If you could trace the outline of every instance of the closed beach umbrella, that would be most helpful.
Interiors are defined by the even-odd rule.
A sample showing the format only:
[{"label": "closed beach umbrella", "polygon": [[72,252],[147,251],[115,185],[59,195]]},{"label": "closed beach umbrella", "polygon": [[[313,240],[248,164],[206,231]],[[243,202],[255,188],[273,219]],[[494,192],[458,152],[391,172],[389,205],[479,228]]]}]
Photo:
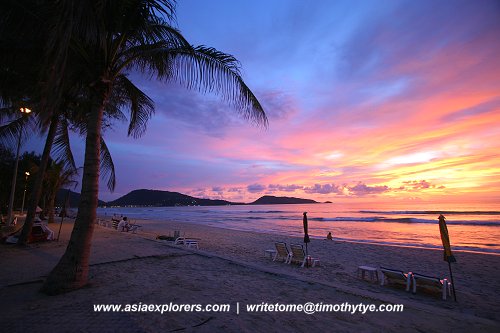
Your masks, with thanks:
[{"label": "closed beach umbrella", "polygon": [[456,296],[455,290],[455,286],[452,273],[451,264],[452,262],[456,262],[456,260],[452,253],[448,230],[446,224],[445,217],[441,214],[438,218],[439,222],[439,226],[441,238],[443,244],[444,252],[444,261],[448,261],[450,275],[453,291],[455,301],[457,301]]},{"label": "closed beach umbrella", "polygon": [[311,242],[310,241],[310,239],[308,235],[308,225],[307,212],[304,212],[303,215],[303,219],[304,237],[304,242],[306,245],[307,247],[307,243]]},{"label": "closed beach umbrella", "polygon": [[[310,241],[310,239],[308,235],[308,225],[307,212],[304,212],[303,215],[303,219],[304,237],[304,242],[306,246],[306,257],[308,254],[308,249],[307,245]],[[308,265],[307,261],[306,264],[307,265]]]},{"label": "closed beach umbrella", "polygon": [[450,263],[452,262],[456,262],[456,260],[452,253],[451,248],[448,230],[446,224],[444,215],[440,215],[438,219],[439,221],[439,226],[441,238],[443,244],[444,252],[444,261],[446,261]]}]

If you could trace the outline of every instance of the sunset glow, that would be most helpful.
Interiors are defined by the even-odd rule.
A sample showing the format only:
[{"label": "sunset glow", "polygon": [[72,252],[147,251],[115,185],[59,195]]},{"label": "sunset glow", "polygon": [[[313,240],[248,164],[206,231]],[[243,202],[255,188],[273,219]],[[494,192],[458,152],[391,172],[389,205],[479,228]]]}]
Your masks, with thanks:
[{"label": "sunset glow", "polygon": [[178,1],[178,27],[191,43],[209,45],[233,55],[241,61],[243,77],[264,106],[270,122],[267,130],[248,124],[217,96],[207,96],[173,85],[137,78],[140,86],[156,103],[156,114],[150,122],[147,134],[137,141],[126,137],[125,124],[105,133],[117,170],[117,191],[111,194],[101,185],[101,196],[104,200],[116,198],[134,189],[145,188],[176,191],[195,196],[249,202],[265,194],[311,198],[319,201],[366,200],[418,200],[438,202],[500,202],[500,7],[497,1],[384,1],[314,1],[307,4],[301,1],[185,1]]}]

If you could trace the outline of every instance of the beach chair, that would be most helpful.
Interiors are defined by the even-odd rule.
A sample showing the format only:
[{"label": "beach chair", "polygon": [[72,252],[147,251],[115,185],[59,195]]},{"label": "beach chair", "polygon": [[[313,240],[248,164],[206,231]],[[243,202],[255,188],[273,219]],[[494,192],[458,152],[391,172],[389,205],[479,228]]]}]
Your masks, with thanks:
[{"label": "beach chair", "polygon": [[291,251],[291,257],[289,261],[289,264],[293,262],[301,264],[301,268],[305,266],[308,260],[312,267],[315,267],[320,262],[319,259],[310,257],[306,255],[304,248],[302,244],[292,244],[290,245]]},{"label": "beach chair", "polygon": [[276,252],[274,256],[273,261],[275,261],[279,258],[283,258],[285,263],[289,263],[289,261],[291,257],[291,253],[290,253],[286,244],[287,243],[281,242],[276,242],[275,244]]},{"label": "beach chair", "polygon": [[127,228],[128,228],[127,232],[131,232],[135,234],[141,227],[142,229],[142,226],[137,224],[134,221],[132,224],[132,222],[128,224]]},{"label": "beach chair", "polygon": [[424,275],[416,273],[412,273],[412,280],[413,286],[412,291],[415,295],[417,289],[417,285],[423,288],[428,288],[439,291],[442,295],[442,299],[446,301],[447,295],[451,295],[451,283],[446,279],[442,279],[435,277]]},{"label": "beach chair", "polygon": [[184,245],[185,239],[184,237],[177,237],[174,242],[174,245]]},{"label": "beach chair", "polygon": [[194,248],[199,249],[198,239],[191,239],[183,237],[179,237],[174,241],[174,245],[183,245],[189,248]]},{"label": "beach chair", "polygon": [[406,291],[410,291],[410,286],[412,273],[411,272],[407,273],[404,273],[403,271],[391,269],[383,267],[379,267],[382,274],[381,283],[380,281],[381,286],[388,284],[397,284],[405,286]]}]

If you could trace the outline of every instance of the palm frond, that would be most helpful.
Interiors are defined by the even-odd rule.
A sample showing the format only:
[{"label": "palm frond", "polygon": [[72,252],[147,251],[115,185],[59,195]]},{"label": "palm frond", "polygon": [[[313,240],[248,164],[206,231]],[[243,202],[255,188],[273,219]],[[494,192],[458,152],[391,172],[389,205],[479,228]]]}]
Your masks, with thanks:
[{"label": "palm frond", "polygon": [[103,138],[101,136],[100,162],[100,169],[102,170],[101,177],[105,180],[107,180],[107,186],[110,191],[113,192],[115,188],[116,184],[115,170],[113,160],[108,148]]},{"label": "palm frond", "polygon": [[137,138],[145,133],[148,120],[150,119],[154,112],[154,101],[150,98],[130,81],[126,76],[120,74],[114,86],[119,90],[118,95],[122,96],[123,101],[130,107],[130,115],[129,120],[128,135]]},{"label": "palm frond", "polygon": [[21,116],[10,122],[4,125],[0,126],[0,142],[6,145],[14,147],[21,136],[21,139],[31,136],[30,135],[36,127],[36,117],[32,116]]},{"label": "palm frond", "polygon": [[70,170],[75,170],[77,169],[71,149],[69,136],[68,123],[67,119],[64,117],[60,117],[55,138],[53,144],[52,152],[55,156],[58,162],[64,164],[64,168]]},{"label": "palm frond", "polygon": [[[268,120],[263,108],[256,97],[243,80],[240,73],[240,64],[233,56],[226,54],[215,49],[202,46],[176,49],[168,48],[159,48],[150,50],[145,56],[146,60],[152,67],[155,66],[156,72],[164,74],[163,79],[176,81],[184,85],[189,89],[194,89],[205,93],[208,92],[214,93],[219,95],[242,114],[244,118],[264,127],[268,127]],[[164,68],[168,67],[170,71],[162,70],[158,71],[158,62]]]}]

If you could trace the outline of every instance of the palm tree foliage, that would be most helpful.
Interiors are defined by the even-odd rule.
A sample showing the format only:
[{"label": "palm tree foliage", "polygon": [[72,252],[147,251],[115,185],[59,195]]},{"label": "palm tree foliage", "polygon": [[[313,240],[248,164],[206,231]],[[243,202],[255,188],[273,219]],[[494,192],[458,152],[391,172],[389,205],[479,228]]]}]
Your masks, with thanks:
[{"label": "palm tree foliage", "polygon": [[73,179],[77,176],[78,169],[68,168],[64,162],[55,162],[53,160],[47,169],[44,176],[44,191],[43,195],[45,203],[44,208],[44,215],[48,217],[48,223],[53,223],[54,221],[55,202],[58,191],[62,188],[65,188],[69,186],[76,186],[78,182]]},{"label": "palm tree foliage", "polygon": [[[77,72],[79,92],[84,100],[79,103],[78,115],[71,119],[75,125],[85,137],[85,161],[83,171],[81,197],[73,231],[65,253],[46,281],[42,289],[45,293],[54,294],[81,287],[87,283],[90,248],[96,214],[99,176],[102,165],[110,165],[109,156],[102,153],[102,129],[112,125],[118,119],[129,118],[128,134],[136,138],[145,133],[147,123],[154,113],[154,102],[127,77],[128,73],[141,73],[147,78],[179,83],[190,89],[218,94],[246,118],[260,125],[267,126],[267,118],[258,100],[244,82],[240,73],[240,64],[234,57],[209,47],[190,45],[174,26],[175,2],[168,0],[98,0],[78,1],[74,0],[46,1],[38,0],[42,3],[48,29],[44,43],[42,67],[47,69],[42,76],[44,82],[40,88],[41,119],[50,119],[62,103],[64,92],[76,82],[67,79]],[[128,110],[126,117],[122,110]]]}]

